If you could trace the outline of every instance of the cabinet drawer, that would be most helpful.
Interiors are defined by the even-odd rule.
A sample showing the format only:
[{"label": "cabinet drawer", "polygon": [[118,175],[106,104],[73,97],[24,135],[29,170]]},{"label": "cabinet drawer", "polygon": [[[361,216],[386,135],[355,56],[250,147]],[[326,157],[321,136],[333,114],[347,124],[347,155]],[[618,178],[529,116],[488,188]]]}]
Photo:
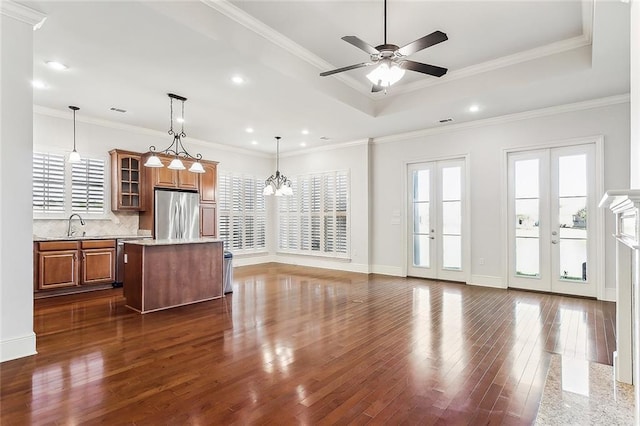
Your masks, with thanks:
[{"label": "cabinet drawer", "polygon": [[76,250],[78,247],[78,241],[48,241],[46,242],[39,242],[38,247],[39,251],[63,250]]},{"label": "cabinet drawer", "polygon": [[89,249],[110,248],[116,248],[116,240],[84,240],[80,242],[82,249]]}]

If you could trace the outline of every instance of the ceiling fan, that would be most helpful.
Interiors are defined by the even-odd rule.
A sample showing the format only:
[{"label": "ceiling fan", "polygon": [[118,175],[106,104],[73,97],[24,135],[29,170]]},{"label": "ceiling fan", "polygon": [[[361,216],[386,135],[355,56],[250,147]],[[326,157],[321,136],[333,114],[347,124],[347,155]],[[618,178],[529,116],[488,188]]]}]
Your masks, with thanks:
[{"label": "ceiling fan", "polygon": [[356,36],[343,36],[343,40],[364,51],[370,55],[370,61],[344,67],[320,73],[320,76],[327,76],[350,70],[375,65],[379,65],[366,76],[373,83],[372,92],[378,92],[385,89],[400,80],[404,74],[405,70],[410,70],[438,77],[442,76],[449,70],[445,68],[413,61],[404,58],[407,56],[447,40],[447,35],[440,31],[433,32],[402,47],[392,44],[387,44],[387,1],[384,0],[384,44],[374,47]]}]

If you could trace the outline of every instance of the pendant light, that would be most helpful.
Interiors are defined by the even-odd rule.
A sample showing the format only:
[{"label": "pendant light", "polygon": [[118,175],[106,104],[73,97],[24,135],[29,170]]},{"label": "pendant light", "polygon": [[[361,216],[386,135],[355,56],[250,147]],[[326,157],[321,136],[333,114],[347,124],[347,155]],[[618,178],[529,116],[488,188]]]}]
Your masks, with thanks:
[{"label": "pendant light", "polygon": [[69,106],[68,108],[72,110],[73,110],[73,150],[70,154],[68,160],[69,163],[77,163],[81,161],[81,158],[79,153],[77,152],[76,147],[76,111],[80,109],[79,107],[75,106]]},{"label": "pendant light", "polygon": [[287,196],[294,195],[291,187],[291,183],[288,178],[284,175],[280,174],[279,169],[279,145],[281,137],[277,136],[275,138],[277,142],[276,165],[276,170],[275,174],[270,176],[265,182],[265,187],[263,190],[263,195]]},{"label": "pendant light", "polygon": [[[170,127],[168,134],[173,136],[173,141],[169,147],[159,152],[166,155],[175,156],[167,168],[174,170],[184,170],[185,168],[181,158],[195,160],[189,169],[190,172],[197,173],[206,173],[200,161],[203,157],[199,153],[194,156],[187,152],[182,143],[182,138],[186,137],[184,130],[184,104],[187,98],[171,93],[167,95],[170,99]],[[151,153],[144,165],[145,167],[159,168],[164,167],[160,159],[156,154],[156,147],[152,145],[148,148]],[[180,132],[174,131],[173,126],[173,103],[174,99],[181,102],[181,114],[177,121],[181,123],[181,127]]]}]

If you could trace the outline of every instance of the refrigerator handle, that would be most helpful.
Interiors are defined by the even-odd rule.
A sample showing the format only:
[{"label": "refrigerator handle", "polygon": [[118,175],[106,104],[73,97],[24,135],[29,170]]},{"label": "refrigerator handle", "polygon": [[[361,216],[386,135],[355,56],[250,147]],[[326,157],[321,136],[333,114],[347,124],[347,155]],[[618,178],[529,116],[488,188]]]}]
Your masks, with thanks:
[{"label": "refrigerator handle", "polygon": [[174,218],[174,227],[173,236],[171,237],[178,238],[179,236],[179,221],[180,217],[179,216],[179,206],[178,204],[174,204],[174,210],[173,214]]},{"label": "refrigerator handle", "polygon": [[184,207],[182,204],[180,207],[180,238],[183,239],[185,238],[185,231],[184,233],[185,226]]}]

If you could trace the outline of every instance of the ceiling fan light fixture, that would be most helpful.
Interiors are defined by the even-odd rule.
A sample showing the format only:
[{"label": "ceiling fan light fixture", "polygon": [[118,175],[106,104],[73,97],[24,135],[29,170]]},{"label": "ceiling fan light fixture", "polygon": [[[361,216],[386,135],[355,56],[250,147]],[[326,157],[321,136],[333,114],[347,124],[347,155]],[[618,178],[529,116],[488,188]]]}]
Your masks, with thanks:
[{"label": "ceiling fan light fixture", "polygon": [[388,87],[398,82],[405,75],[405,70],[398,65],[389,61],[385,61],[366,75],[367,77],[372,84],[384,87]]}]

